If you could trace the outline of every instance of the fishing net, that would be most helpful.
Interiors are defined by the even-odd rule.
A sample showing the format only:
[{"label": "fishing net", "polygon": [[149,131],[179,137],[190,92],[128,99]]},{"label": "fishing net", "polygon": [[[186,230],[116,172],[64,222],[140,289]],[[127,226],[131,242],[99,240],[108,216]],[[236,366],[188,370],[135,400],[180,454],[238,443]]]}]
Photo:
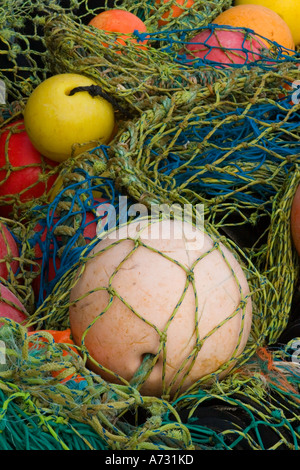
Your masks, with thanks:
[{"label": "fishing net", "polygon": [[[300,437],[299,422],[299,371],[297,335],[282,339],[297,314],[298,274],[299,262],[290,235],[290,215],[293,199],[300,180],[299,107],[294,84],[299,77],[299,55],[265,39],[269,47],[253,61],[252,31],[237,29],[244,38],[239,54],[247,63],[226,65],[210,61],[208,54],[200,59],[188,55],[187,44],[196,33],[207,30],[211,36],[230,28],[210,24],[218,14],[232,5],[231,1],[195,1],[192,7],[183,7],[182,16],[158,25],[168,6],[147,2],[114,2],[114,6],[136,13],[147,25],[147,33],[136,32],[136,40],[147,41],[145,48],[129,42],[125,46],[116,41],[118,34],[105,34],[86,25],[95,12],[113,6],[106,1],[96,7],[87,1],[21,1],[3,2],[0,12],[1,32],[1,63],[0,78],[5,85],[6,103],[1,106],[1,128],[20,119],[27,99],[35,87],[47,77],[57,73],[74,72],[93,78],[116,109],[117,129],[109,145],[98,145],[55,166],[45,161],[27,164],[40,170],[34,186],[44,184],[42,191],[31,199],[0,193],[1,224],[9,229],[19,251],[15,255],[3,231],[6,249],[1,280],[24,305],[27,324],[4,317],[0,331],[1,449],[92,449],[103,450],[298,449]],[[193,286],[195,265],[187,267],[144,242],[142,247],[185,272],[186,280],[165,328],[157,329],[112,286],[124,258],[109,277],[109,285],[105,287],[110,301],[93,322],[106,315],[112,301],[117,299],[127,305],[133,315],[157,333],[159,344],[157,355],[147,355],[130,381],[110,370],[110,381],[86,366],[93,360],[85,343],[90,324],[78,345],[74,343],[71,336],[58,341],[54,333],[70,331],[69,308],[80,298],[70,301],[70,294],[87,265],[99,255],[97,248],[107,232],[110,206],[114,208],[117,227],[124,223],[122,216],[138,203],[149,209],[154,206],[191,207],[191,219],[195,224],[198,204],[204,208],[204,231],[213,241],[212,253],[224,246],[238,259],[249,286],[249,295],[243,296],[223,324],[245,310],[246,301],[251,297],[253,312],[251,333],[242,354],[235,351],[219,369],[199,379],[187,390],[181,388],[203,344],[221,325],[196,340],[194,348],[176,371],[174,381],[180,376],[180,386],[170,395],[170,384],[165,382],[161,396],[142,394],[141,390],[160,355],[167,357],[166,338],[189,286]],[[5,136],[2,185],[15,170],[8,154],[8,141],[21,130],[15,124]],[[141,246],[141,239],[133,239],[128,261]],[[18,307],[1,294],[3,304]],[[220,373],[230,366],[232,371],[221,379]],[[105,365],[97,364],[103,372],[107,372]],[[54,186],[46,184],[55,176]]]}]

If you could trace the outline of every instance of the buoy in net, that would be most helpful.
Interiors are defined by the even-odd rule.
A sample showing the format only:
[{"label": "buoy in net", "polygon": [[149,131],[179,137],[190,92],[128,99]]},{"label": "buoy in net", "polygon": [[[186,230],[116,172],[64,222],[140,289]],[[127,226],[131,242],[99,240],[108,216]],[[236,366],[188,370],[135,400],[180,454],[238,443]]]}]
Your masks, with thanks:
[{"label": "buoy in net", "polygon": [[[139,223],[121,227],[111,236],[107,236],[96,245],[71,291],[69,312],[72,335],[76,345],[84,344],[90,357],[89,367],[111,382],[120,382],[111,371],[130,382],[137,373],[145,357],[153,355],[155,363],[149,375],[140,390],[142,394],[158,396],[167,393],[173,395],[178,389],[185,390],[200,378],[217,370],[234,356],[238,356],[244,350],[250,331],[252,319],[252,307],[248,282],[241,266],[233,254],[221,243],[215,243],[209,235],[187,222],[163,220],[144,224],[138,232]],[[192,237],[196,237],[196,243],[191,243]]]}]

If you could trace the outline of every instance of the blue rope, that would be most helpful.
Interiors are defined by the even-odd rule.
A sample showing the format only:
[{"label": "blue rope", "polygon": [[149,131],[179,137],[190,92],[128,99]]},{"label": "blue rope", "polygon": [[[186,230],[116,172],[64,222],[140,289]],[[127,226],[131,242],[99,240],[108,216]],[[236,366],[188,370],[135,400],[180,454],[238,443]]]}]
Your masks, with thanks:
[{"label": "blue rope", "polygon": [[[219,68],[225,68],[228,66],[209,59],[209,53],[217,47],[207,43],[214,33],[218,31],[234,31],[244,33],[244,37],[240,48],[229,48],[222,47],[222,50],[230,52],[243,52],[246,57],[246,64],[230,64],[230,67],[236,68],[240,68],[246,65],[249,68],[258,66],[267,70],[281,63],[288,62],[293,62],[297,64],[299,60],[299,54],[257,33],[251,29],[210,23],[206,26],[202,26],[197,28],[166,30],[158,31],[152,33],[135,31],[135,34],[139,41],[146,41],[144,40],[157,41],[162,52],[170,54],[176,63],[187,65],[198,68],[204,65],[208,65]],[[188,58],[184,49],[191,41],[191,37],[198,35],[203,31],[208,31],[207,36],[204,42],[195,42],[195,44],[204,45],[208,48],[204,58]],[[248,61],[248,55],[253,53],[247,48],[246,41],[252,35],[266,43],[268,47],[272,46],[272,56],[261,53],[259,58],[252,61]]]}]

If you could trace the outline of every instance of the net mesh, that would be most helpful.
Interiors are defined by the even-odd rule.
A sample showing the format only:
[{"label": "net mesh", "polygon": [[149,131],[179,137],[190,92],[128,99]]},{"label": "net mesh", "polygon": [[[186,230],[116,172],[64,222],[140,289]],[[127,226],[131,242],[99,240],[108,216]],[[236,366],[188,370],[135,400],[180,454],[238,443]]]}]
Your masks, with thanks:
[{"label": "net mesh", "polygon": [[[209,61],[209,54],[200,60],[187,57],[187,44],[196,33],[207,29],[212,36],[229,28],[210,24],[218,14],[232,5],[231,1],[195,1],[192,7],[183,7],[182,15],[158,26],[166,5],[124,1],[114,2],[114,6],[137,14],[147,25],[147,34],[136,32],[136,40],[147,40],[147,47],[137,49],[135,44],[116,42],[117,34],[105,34],[86,25],[95,13],[112,6],[108,1],[96,6],[87,1],[15,2],[3,2],[0,12],[1,34],[1,61],[0,78],[5,85],[7,101],[1,107],[1,127],[21,119],[26,101],[35,87],[47,77],[57,73],[76,72],[93,78],[114,104],[118,125],[113,139],[107,146],[99,145],[54,167],[44,163],[28,163],[29,168],[39,167],[38,179],[33,185],[44,184],[43,190],[32,199],[4,193],[4,183],[16,169],[8,157],[8,147],[13,131],[3,138],[1,171],[5,171],[0,187],[1,231],[6,249],[1,280],[26,307],[27,326],[8,318],[3,319],[0,331],[1,449],[225,449],[299,449],[299,365],[297,361],[297,336],[282,344],[281,338],[294,315],[293,306],[298,287],[298,258],[292,244],[289,224],[292,201],[299,183],[299,106],[293,85],[299,77],[299,56],[268,40],[268,47],[258,59],[231,66]],[[172,398],[167,383],[162,396],[142,395],[140,391],[160,353],[166,354],[166,333],[177,312],[175,307],[165,330],[154,328],[160,339],[157,356],[147,357],[130,381],[118,376],[118,384],[104,379],[86,366],[90,356],[84,342],[76,347],[72,341],[56,341],[53,331],[66,331],[69,327],[70,292],[76,283],[77,271],[87,266],[101,237],[99,222],[104,230],[109,203],[115,208],[119,225],[122,212],[120,196],[126,196],[125,211],[138,202],[150,209],[153,204],[179,205],[192,204],[194,221],[197,204],[204,204],[205,232],[213,238],[215,251],[223,243],[240,262],[250,287],[253,310],[251,335],[243,353],[229,359],[220,369],[196,382],[187,393],[179,389]],[[247,42],[252,31],[238,29],[244,37],[240,53],[248,60],[252,53]],[[111,298],[122,300],[142,322],[146,320],[115,290],[109,290]],[[190,269],[180,266],[186,273],[185,290],[178,294],[180,303],[193,279]],[[8,228],[19,250],[14,254],[2,227]],[[234,368],[220,381],[219,373],[234,362]],[[51,177],[57,177],[53,192],[45,188]],[[1,294],[1,304],[15,305]],[[139,239],[134,245],[133,252],[141,245]]]}]

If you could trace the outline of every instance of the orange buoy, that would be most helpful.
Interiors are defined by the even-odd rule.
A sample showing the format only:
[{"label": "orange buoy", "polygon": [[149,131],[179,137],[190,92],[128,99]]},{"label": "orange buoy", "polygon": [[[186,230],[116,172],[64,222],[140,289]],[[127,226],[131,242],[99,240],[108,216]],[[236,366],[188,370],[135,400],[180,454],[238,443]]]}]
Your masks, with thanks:
[{"label": "orange buoy", "polygon": [[237,5],[226,10],[216,17],[213,23],[221,25],[227,25],[237,27],[250,28],[256,33],[288,49],[294,50],[295,46],[290,28],[284,20],[274,11],[264,6],[251,4],[244,5]]},{"label": "orange buoy", "polygon": [[120,35],[116,40],[122,45],[126,45],[126,41],[136,44],[140,48],[145,48],[146,41],[139,42],[137,38],[133,35],[134,31],[145,32],[147,31],[146,27],[143,21],[138,17],[134,14],[128,11],[119,9],[110,9],[102,12],[90,20],[89,25],[104,31],[107,32],[124,33],[124,35]]}]

